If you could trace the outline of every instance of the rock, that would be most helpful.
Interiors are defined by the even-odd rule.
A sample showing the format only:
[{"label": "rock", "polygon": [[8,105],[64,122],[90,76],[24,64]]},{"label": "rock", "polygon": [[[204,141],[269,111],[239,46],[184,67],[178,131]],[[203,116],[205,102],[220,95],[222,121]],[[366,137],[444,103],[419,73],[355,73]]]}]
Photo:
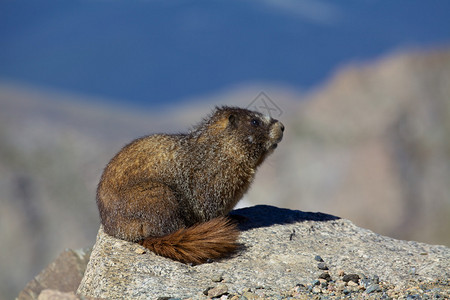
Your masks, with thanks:
[{"label": "rock", "polygon": [[[356,284],[350,284],[347,286],[347,290],[349,290],[351,292],[358,292],[359,290],[359,286]],[[350,281],[349,283],[351,283]]]},{"label": "rock", "polygon": [[331,281],[332,279],[329,273],[327,272],[322,273],[320,276],[319,274],[319,279],[322,279],[326,281]]},{"label": "rock", "polygon": [[44,289],[39,295],[37,299],[40,300],[75,300],[80,299],[73,293],[75,292],[68,292],[66,293],[55,290],[49,289]]},{"label": "rock", "polygon": [[319,264],[317,265],[318,269],[323,270],[328,270],[328,269],[327,265],[323,262],[319,262],[321,263],[317,263]]},{"label": "rock", "polygon": [[354,281],[352,282],[358,283],[358,282],[360,278],[358,274],[346,274],[348,275],[344,275],[342,279],[345,282]]},{"label": "rock", "polygon": [[341,280],[337,280],[339,281],[336,281],[336,289],[342,291],[344,288],[345,290],[346,284],[344,281]]},{"label": "rock", "polygon": [[314,259],[319,262],[324,262],[324,260],[320,257],[322,256],[316,255]]},{"label": "rock", "polygon": [[219,285],[209,290],[208,291],[207,295],[209,296],[207,297],[214,298],[219,297],[223,295],[228,293],[228,289],[227,285],[223,284],[219,284]]},{"label": "rock", "polygon": [[36,299],[72,299],[72,295],[75,297],[74,293],[79,285],[84,274],[90,254],[90,249],[73,250],[69,249],[63,252],[59,257],[33,279],[26,286],[19,294],[17,298],[21,300]]},{"label": "rock", "polygon": [[[139,299],[165,297],[199,297],[207,288],[215,285],[212,279],[217,274],[222,274],[227,280],[227,293],[238,294],[244,291],[260,291],[268,298],[272,294],[279,295],[299,284],[307,285],[318,277],[314,274],[317,262],[313,257],[319,252],[327,257],[327,263],[333,278],[341,269],[350,274],[362,273],[368,276],[379,276],[380,281],[402,286],[415,282],[445,279],[450,276],[450,249],[444,246],[436,246],[392,239],[355,226],[352,222],[322,213],[309,213],[261,205],[237,210],[232,213],[245,217],[247,221],[240,225],[242,249],[231,258],[195,266],[191,266],[158,256],[150,251],[145,254],[137,254],[136,250],[140,245],[116,239],[105,234],[101,227],[85,275],[78,289],[78,293],[84,296],[104,298],[128,298]],[[413,266],[417,267],[414,275],[407,271]],[[295,230],[297,238],[291,240],[290,235]],[[426,256],[419,253],[428,252]]]},{"label": "rock", "polygon": [[371,285],[367,288],[365,292],[369,294],[370,293],[376,292],[380,292],[382,291],[381,287],[377,284],[372,284],[374,285]]},{"label": "rock", "polygon": [[258,296],[253,293],[252,293],[248,291],[247,291],[243,293],[243,299],[250,300],[254,300],[258,299]]},{"label": "rock", "polygon": [[347,286],[348,286],[351,287],[349,286],[355,287],[353,286],[358,286],[358,283],[357,283],[353,281],[349,281],[347,284]]},{"label": "rock", "polygon": [[377,275],[375,275],[371,277],[370,278],[366,277],[361,278],[360,281],[361,285],[365,288],[368,288],[370,285],[375,284],[379,284],[379,279]]},{"label": "rock", "polygon": [[217,274],[213,274],[211,278],[212,281],[215,282],[221,282],[223,279],[223,274],[221,273]]}]

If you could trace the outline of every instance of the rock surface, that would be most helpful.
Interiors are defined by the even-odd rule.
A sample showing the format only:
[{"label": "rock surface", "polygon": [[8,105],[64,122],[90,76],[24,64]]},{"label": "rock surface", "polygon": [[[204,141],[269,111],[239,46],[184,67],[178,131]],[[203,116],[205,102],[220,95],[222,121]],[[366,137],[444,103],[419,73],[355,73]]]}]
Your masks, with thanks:
[{"label": "rock surface", "polygon": [[[349,221],[330,215],[319,213],[309,213],[267,206],[255,206],[234,211],[233,213],[242,217],[240,242],[243,246],[240,252],[231,258],[196,266],[187,265],[157,256],[138,245],[110,237],[100,228],[86,272],[77,293],[86,296],[102,298],[155,299],[159,297],[202,298],[216,294],[241,294],[263,289],[265,296],[280,295],[295,286],[306,286],[324,272],[317,267],[318,263],[315,257],[320,256],[328,268],[328,274],[334,279],[346,272],[377,279],[372,284],[384,283],[406,288],[421,283],[439,280],[447,280],[450,276],[450,248],[392,239],[358,227]],[[320,278],[314,288],[319,291],[321,287],[326,285],[326,280]],[[371,288],[371,292],[377,292],[378,288]],[[358,286],[352,288],[357,290]]]},{"label": "rock surface", "polygon": [[90,249],[78,250],[73,250],[69,249],[61,253],[59,257],[33,279],[27,285],[19,294],[17,299],[21,300],[42,299],[76,299],[74,292],[79,285],[85,271],[90,255]]}]

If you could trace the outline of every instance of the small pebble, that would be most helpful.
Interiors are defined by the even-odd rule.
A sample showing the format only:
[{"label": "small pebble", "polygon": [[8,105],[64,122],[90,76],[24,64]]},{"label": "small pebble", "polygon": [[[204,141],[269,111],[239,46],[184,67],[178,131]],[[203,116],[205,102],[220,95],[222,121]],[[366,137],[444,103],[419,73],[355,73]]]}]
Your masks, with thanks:
[{"label": "small pebble", "polygon": [[137,254],[142,254],[146,253],[145,249],[140,247],[141,248],[137,248],[134,252]]},{"label": "small pebble", "polygon": [[358,283],[359,279],[360,278],[358,274],[347,274],[343,276],[342,280],[345,282],[354,281],[352,282]]},{"label": "small pebble", "polygon": [[323,279],[327,281],[331,281],[332,280],[330,274],[327,272],[322,272],[324,273],[320,274],[318,278],[321,279]]},{"label": "small pebble", "polygon": [[314,259],[319,262],[324,262],[324,260],[320,257],[322,256],[316,255]]},{"label": "small pebble", "polygon": [[242,295],[244,299],[251,300],[257,299],[258,297],[257,295],[248,291],[244,293],[242,294],[244,295]]},{"label": "small pebble", "polygon": [[373,275],[372,280],[374,284],[379,284],[379,276],[377,275]]},{"label": "small pebble", "polygon": [[223,295],[228,293],[228,287],[224,284],[220,284],[215,287],[211,289],[209,289],[207,293],[208,297],[212,298],[219,297]]},{"label": "small pebble", "polygon": [[360,279],[360,282],[363,287],[366,288],[373,284],[378,284],[378,282],[374,282],[374,281],[367,278],[362,278],[364,279]]},{"label": "small pebble", "polygon": [[359,287],[357,286],[348,286],[347,289],[352,292],[359,292]]},{"label": "small pebble", "polygon": [[382,291],[381,287],[377,284],[373,284],[371,285],[367,288],[365,292],[369,294],[373,292],[380,292]]},{"label": "small pebble", "polygon": [[312,283],[312,286],[315,286],[320,284],[320,281],[316,279],[316,281],[315,279]]},{"label": "small pebble", "polygon": [[317,267],[321,270],[328,270],[328,268],[324,262],[319,262],[321,263],[318,263]]},{"label": "small pebble", "polygon": [[346,284],[345,282],[341,280],[337,280],[336,283],[336,288],[339,290],[343,290],[345,288]]},{"label": "small pebble", "polygon": [[223,273],[218,273],[220,274],[214,274],[211,278],[212,281],[215,282],[221,282],[223,279]]},{"label": "small pebble", "polygon": [[204,295],[208,295],[208,291],[212,289],[214,287],[210,287],[206,288],[203,292]]},{"label": "small pebble", "polygon": [[353,286],[351,287],[358,286],[358,283],[357,283],[353,281],[350,281],[346,284],[349,286]]}]

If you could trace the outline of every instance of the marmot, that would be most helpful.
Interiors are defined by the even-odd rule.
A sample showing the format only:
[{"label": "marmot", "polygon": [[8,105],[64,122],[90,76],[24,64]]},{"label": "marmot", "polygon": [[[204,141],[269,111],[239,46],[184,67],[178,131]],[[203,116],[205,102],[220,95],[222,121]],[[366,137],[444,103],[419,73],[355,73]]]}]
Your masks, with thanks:
[{"label": "marmot", "polygon": [[97,203],[103,228],[106,233],[117,238],[139,243],[157,254],[186,263],[200,264],[212,259],[225,257],[236,250],[239,231],[236,225],[226,217],[248,189],[254,177],[256,169],[277,146],[283,136],[284,124],[260,113],[241,108],[224,106],[216,108],[214,112],[187,134],[156,134],[136,139],[122,149],[107,165],[101,177],[97,191]]}]

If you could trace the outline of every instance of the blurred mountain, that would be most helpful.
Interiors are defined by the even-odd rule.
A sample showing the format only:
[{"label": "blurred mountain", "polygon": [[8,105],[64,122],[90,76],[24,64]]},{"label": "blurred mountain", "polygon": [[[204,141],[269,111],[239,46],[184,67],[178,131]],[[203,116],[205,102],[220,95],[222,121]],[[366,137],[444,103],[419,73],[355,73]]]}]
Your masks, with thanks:
[{"label": "blurred mountain", "polygon": [[410,0],[384,1],[269,0],[169,1],[109,1],[83,0],[77,1],[31,0],[13,1],[0,1],[0,78],[104,97],[112,101],[133,104],[138,107],[158,107],[181,102],[188,97],[208,94],[233,87],[237,84],[257,82],[281,83],[300,89],[308,89],[321,83],[334,70],[350,61],[363,61],[395,51],[439,45],[450,41],[450,2]]},{"label": "blurred mountain", "polygon": [[265,198],[268,203],[279,198],[282,206],[306,210],[321,211],[349,219],[363,227],[397,238],[450,245],[450,121],[450,51],[447,50],[426,53],[398,54],[371,63],[348,66],[336,73],[325,85],[306,96],[304,103],[296,111],[295,118],[287,118],[285,142],[279,146],[283,154],[277,156],[276,171],[271,179],[260,180],[261,185],[254,198],[257,202]]},{"label": "blurred mountain", "polygon": [[254,85],[238,87],[201,98],[191,98],[188,104],[175,106],[164,111],[134,111],[103,104],[106,100],[32,87],[4,81],[0,85],[0,241],[2,248],[0,263],[0,291],[7,298],[12,298],[35,275],[64,249],[85,247],[93,244],[99,223],[95,199],[95,189],[103,168],[111,157],[126,143],[137,137],[150,133],[184,131],[197,122],[217,104],[232,104],[267,112],[267,105],[278,108],[277,116],[286,126],[285,138],[277,150],[261,168],[251,189],[243,201],[244,205],[268,204],[308,211],[319,211],[350,219],[360,226],[397,238],[449,245],[450,183],[450,50],[444,50],[392,55],[376,61],[345,66],[321,86],[304,94],[279,86]]},{"label": "blurred mountain", "polygon": [[0,242],[2,246],[2,254],[0,262],[0,294],[11,296],[5,299],[12,299],[27,281],[66,247],[92,246],[99,223],[95,203],[95,188],[102,170],[106,163],[122,146],[133,138],[155,131],[162,126],[166,129],[172,128],[174,122],[168,122],[157,116],[143,115],[137,112],[127,112],[122,109],[96,106],[89,102],[99,102],[90,98],[85,98],[4,83],[0,83]]}]

